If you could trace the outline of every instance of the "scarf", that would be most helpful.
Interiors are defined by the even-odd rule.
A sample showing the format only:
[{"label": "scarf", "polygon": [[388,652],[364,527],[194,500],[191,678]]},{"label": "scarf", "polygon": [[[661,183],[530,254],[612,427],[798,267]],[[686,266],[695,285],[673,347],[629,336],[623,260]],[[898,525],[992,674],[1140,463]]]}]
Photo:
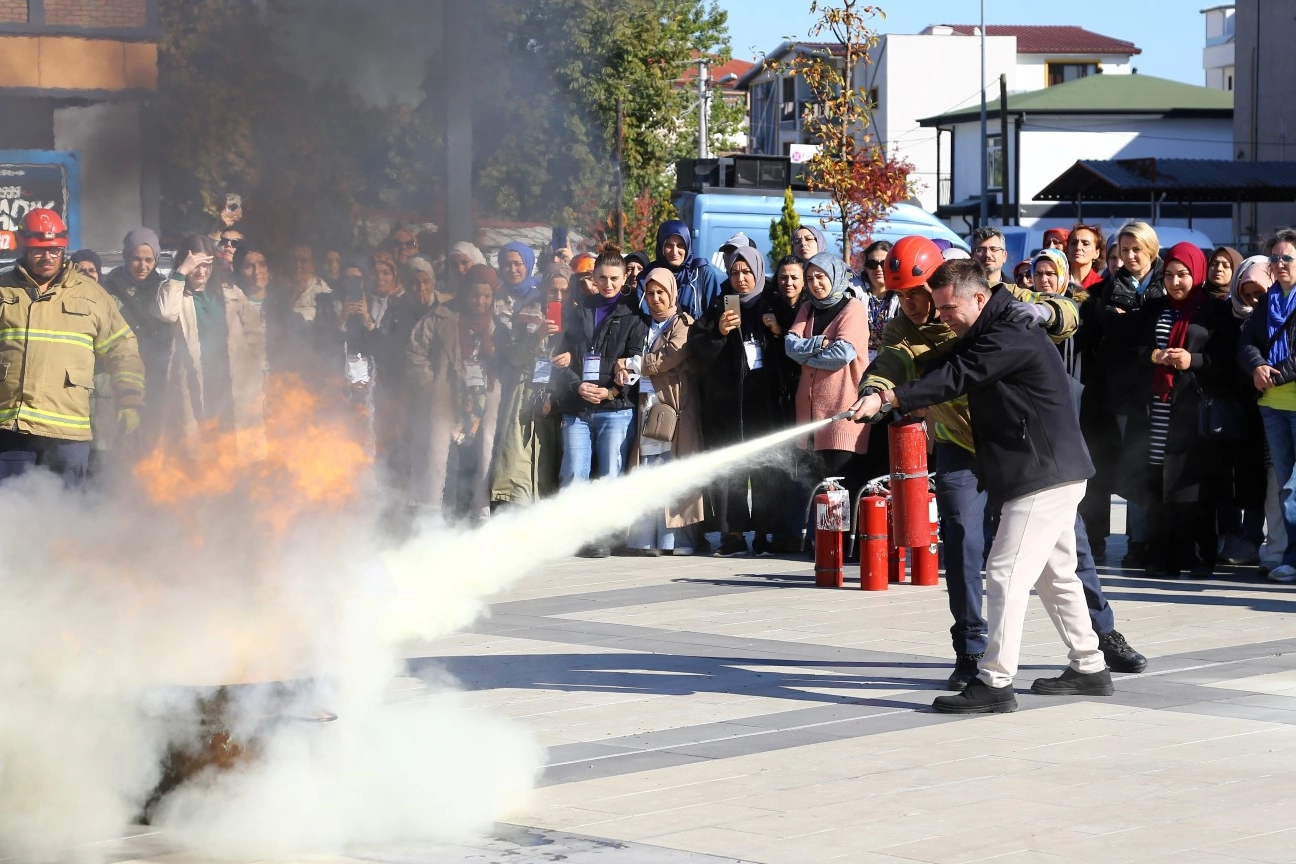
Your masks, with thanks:
[{"label": "scarf", "polygon": [[[1177,314],[1167,340],[1166,348],[1180,348],[1184,346],[1190,324],[1207,297],[1205,289],[1206,263],[1204,253],[1194,244],[1183,242],[1172,247],[1166,258],[1166,265],[1173,261],[1183,265],[1189,272],[1194,285],[1182,299],[1176,300],[1167,293],[1168,304]],[[1174,384],[1175,370],[1167,366],[1157,365],[1153,373],[1153,394],[1162,402],[1168,401]]]},{"label": "scarf", "polygon": [[745,294],[739,294],[740,303],[745,306],[755,303],[762,295],[765,284],[765,259],[763,254],[753,247],[747,246],[734,249],[730,264],[738,260],[745,262],[752,271],[754,283],[753,290]]},{"label": "scarf", "polygon": [[517,241],[513,241],[504,245],[496,257],[501,266],[500,278],[503,282],[502,264],[505,256],[508,252],[516,252],[521,258],[527,274],[523,281],[515,285],[504,285],[505,291],[521,305],[528,301],[539,289],[539,282],[534,274],[535,260],[535,254],[531,248],[525,244]]},{"label": "scarf", "polygon": [[1248,282],[1255,283],[1266,292],[1272,287],[1273,281],[1267,256],[1255,255],[1245,259],[1235,269],[1229,295],[1234,317],[1239,320],[1245,319],[1253,312],[1253,307],[1247,306],[1240,298],[1240,288]]},{"label": "scarf", "polygon": [[[829,309],[837,305],[843,299],[849,286],[849,272],[844,262],[837,256],[829,252],[821,252],[809,260],[808,264],[821,270],[828,275],[832,283],[832,288],[828,296],[821,299],[816,297],[806,289],[812,303],[816,309]],[[807,273],[807,283],[809,283],[809,273]]]},{"label": "scarf", "polygon": [[1031,259],[1030,266],[1032,285],[1034,285],[1035,270],[1038,263],[1043,260],[1047,260],[1052,264],[1057,275],[1058,286],[1056,290],[1057,294],[1065,294],[1068,288],[1070,280],[1070,266],[1069,261],[1063,253],[1056,249],[1049,248],[1042,250]]},{"label": "scarf", "polygon": [[1267,296],[1267,337],[1270,343],[1267,357],[1269,365],[1279,367],[1289,356],[1288,340],[1280,337],[1288,320],[1296,313],[1296,288],[1285,293],[1280,285],[1276,283],[1270,287]]},{"label": "scarf", "polygon": [[[1244,258],[1234,247],[1222,246],[1212,251],[1207,260],[1207,266],[1217,258],[1223,257],[1229,259],[1232,273],[1235,277]],[[1211,293],[1222,299],[1228,295],[1232,283],[1224,286],[1211,286]]]}]

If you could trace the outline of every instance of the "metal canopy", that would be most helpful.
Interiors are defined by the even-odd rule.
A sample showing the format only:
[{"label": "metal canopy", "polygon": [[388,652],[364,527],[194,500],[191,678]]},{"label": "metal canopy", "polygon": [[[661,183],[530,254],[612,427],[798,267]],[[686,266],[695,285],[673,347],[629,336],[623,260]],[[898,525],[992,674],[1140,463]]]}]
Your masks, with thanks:
[{"label": "metal canopy", "polygon": [[1183,202],[1296,202],[1296,161],[1237,162],[1228,160],[1206,160],[1146,158],[1113,160],[1079,160],[1033,197],[1039,201],[1064,201],[1145,202],[1154,198]]}]

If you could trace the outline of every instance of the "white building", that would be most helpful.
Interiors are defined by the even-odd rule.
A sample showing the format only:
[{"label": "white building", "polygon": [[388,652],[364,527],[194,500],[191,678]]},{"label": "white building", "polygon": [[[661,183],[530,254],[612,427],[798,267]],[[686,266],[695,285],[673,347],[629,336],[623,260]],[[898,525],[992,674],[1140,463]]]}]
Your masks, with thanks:
[{"label": "white building", "polygon": [[[884,34],[854,76],[854,84],[868,93],[874,105],[874,133],[897,156],[912,162],[919,200],[929,212],[954,200],[939,166],[948,161],[948,141],[942,141],[937,130],[920,126],[919,119],[980,104],[981,42],[978,29],[970,25],[932,25],[919,34]],[[1009,93],[1037,89],[1091,75],[1128,74],[1132,56],[1141,51],[1134,44],[1071,26],[988,26],[985,37],[987,98],[997,97],[999,75],[1005,74]],[[751,153],[786,155],[793,144],[811,143],[800,121],[813,96],[804,82],[789,75],[776,76],[758,64],[738,84],[750,91]],[[841,46],[830,43],[783,42],[768,57],[785,62],[799,52],[838,52]]]},{"label": "white building", "polygon": [[1203,52],[1203,66],[1205,73],[1205,87],[1232,92],[1234,88],[1235,66],[1235,8],[1232,3],[1200,10],[1205,17],[1205,46]]},{"label": "white building", "polygon": [[[1006,152],[990,150],[989,188],[996,201],[990,212],[992,222],[1001,222],[1006,200],[1008,221],[1029,226],[1042,219],[1069,225],[1076,215],[1073,204],[1037,203],[1033,196],[1079,160],[1136,159],[1143,158],[1232,159],[1232,94],[1146,75],[1110,75],[1102,74],[1026,93],[1010,94],[1007,101],[1008,145]],[[950,144],[942,152],[941,180],[948,178],[954,200],[967,203],[944,207],[937,212],[957,230],[970,228],[971,223],[958,224],[957,216],[974,217],[979,210],[981,142],[978,105],[921,119],[921,125],[949,136]],[[1084,204],[1084,218],[1110,222],[1131,218],[1152,219],[1153,201],[1146,204]],[[1232,231],[1230,204],[1200,206],[1194,213],[1194,226],[1214,237],[1230,238]],[[1186,224],[1188,215],[1176,206],[1161,203],[1157,220],[1166,224]],[[997,98],[987,106],[989,131],[997,148],[1002,118]]]}]

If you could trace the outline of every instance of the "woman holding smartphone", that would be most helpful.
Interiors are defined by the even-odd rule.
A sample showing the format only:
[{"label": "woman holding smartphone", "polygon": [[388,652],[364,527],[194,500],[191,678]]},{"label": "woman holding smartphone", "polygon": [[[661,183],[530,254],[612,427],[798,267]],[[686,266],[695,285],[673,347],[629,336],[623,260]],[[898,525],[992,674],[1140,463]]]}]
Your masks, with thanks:
[{"label": "woman holding smartphone", "polygon": [[[689,343],[700,379],[703,439],[707,450],[716,449],[761,437],[788,425],[782,406],[789,372],[772,295],[765,293],[765,258],[758,249],[740,246],[730,260],[728,273],[731,291],[715,299],[707,313],[691,328]],[[749,554],[744,532],[754,531],[753,551],[758,555],[773,554],[767,535],[781,531],[784,497],[788,480],[786,473],[767,465],[750,472],[740,471],[716,484],[712,491],[716,522],[721,535],[719,556],[732,557]]]}]

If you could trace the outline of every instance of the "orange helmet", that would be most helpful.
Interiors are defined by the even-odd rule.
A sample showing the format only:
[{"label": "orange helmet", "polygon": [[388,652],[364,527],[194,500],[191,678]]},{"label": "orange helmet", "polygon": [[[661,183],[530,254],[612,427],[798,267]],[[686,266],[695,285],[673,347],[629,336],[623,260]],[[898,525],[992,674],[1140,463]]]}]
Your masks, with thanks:
[{"label": "orange helmet", "polygon": [[902,237],[889,251],[884,266],[884,275],[885,287],[892,291],[905,291],[925,285],[933,271],[943,263],[942,250],[929,238],[917,235]]},{"label": "orange helmet", "polygon": [[573,258],[570,266],[574,274],[585,274],[594,272],[595,256],[589,253],[581,253]]},{"label": "orange helmet", "polygon": [[38,208],[29,211],[24,217],[18,234],[24,246],[30,248],[68,248],[68,229],[59,215],[51,209]]}]

